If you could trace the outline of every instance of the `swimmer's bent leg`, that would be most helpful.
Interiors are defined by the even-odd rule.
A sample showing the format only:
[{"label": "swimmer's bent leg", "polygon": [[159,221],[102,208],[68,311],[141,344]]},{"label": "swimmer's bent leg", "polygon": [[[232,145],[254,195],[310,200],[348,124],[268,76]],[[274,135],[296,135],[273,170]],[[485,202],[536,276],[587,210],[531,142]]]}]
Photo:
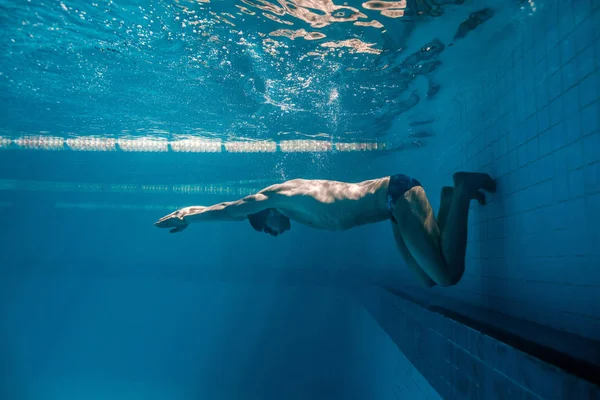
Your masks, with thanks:
[{"label": "swimmer's bent leg", "polygon": [[421,269],[437,284],[447,286],[454,284],[453,276],[444,259],[441,249],[441,234],[432,209],[422,187],[417,186],[408,190],[396,203],[393,209],[400,234],[409,252]]},{"label": "swimmer's bent leg", "polygon": [[423,188],[419,186],[411,188],[396,203],[394,210],[394,216],[398,223],[399,230],[406,246],[420,267],[438,284],[445,286],[453,285],[458,282],[464,273],[467,236],[468,215],[470,200],[474,198],[478,199],[477,191],[481,189],[490,192],[495,192],[496,188],[495,182],[488,174],[459,172],[453,176],[455,185],[450,206],[444,223],[443,230],[440,229]]},{"label": "swimmer's bent leg", "polygon": [[427,287],[432,287],[436,285],[436,284],[418,264],[408,249],[402,237],[397,223],[392,222],[392,227],[395,240],[398,249],[402,257],[405,261],[410,269],[414,272],[418,280],[422,283]]}]

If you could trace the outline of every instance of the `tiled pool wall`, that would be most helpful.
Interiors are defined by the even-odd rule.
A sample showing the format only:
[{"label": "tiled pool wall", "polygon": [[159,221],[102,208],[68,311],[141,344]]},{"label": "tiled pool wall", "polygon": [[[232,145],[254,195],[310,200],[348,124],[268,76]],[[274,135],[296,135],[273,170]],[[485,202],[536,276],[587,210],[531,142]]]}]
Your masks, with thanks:
[{"label": "tiled pool wall", "polygon": [[[452,116],[436,126],[436,136],[422,149],[400,153],[386,164],[415,176],[424,184],[433,207],[438,209],[440,188],[451,183],[452,172],[462,170],[489,172],[497,179],[498,193],[488,196],[488,206],[482,207],[473,202],[470,213],[466,272],[455,287],[433,289],[434,293],[592,339],[600,340],[600,258],[600,234],[597,226],[600,216],[600,2],[584,1],[556,3],[548,1],[537,6],[535,12],[516,29],[511,28],[498,33],[494,40],[482,43],[480,51],[472,53],[472,62],[480,72],[480,76],[456,77],[465,83],[452,102],[445,104],[440,112]],[[415,282],[406,270],[406,282]]]},{"label": "tiled pool wall", "polygon": [[441,399],[440,395],[428,381],[412,361],[395,342],[388,332],[372,318],[373,314],[367,307],[361,307],[355,316],[357,324],[352,335],[359,344],[353,352],[360,354],[364,351],[369,355],[361,359],[354,355],[356,361],[360,361],[364,364],[360,367],[364,374],[360,382],[347,382],[348,385],[354,389],[354,398],[368,398],[386,400],[410,399],[436,400]]},{"label": "tiled pool wall", "polygon": [[[488,206],[482,207],[473,202],[470,213],[466,272],[458,285],[448,288],[422,289],[406,268],[397,269],[392,265],[399,260],[390,258],[389,279],[381,279],[404,292],[419,296],[412,300],[392,295],[379,287],[362,291],[363,304],[412,363],[443,398],[555,398],[599,396],[598,387],[480,331],[429,310],[418,303],[428,299],[477,320],[493,320],[495,312],[501,313],[496,325],[524,335],[577,358],[587,347],[588,356],[579,358],[598,365],[598,347],[585,340],[600,341],[600,236],[596,225],[600,217],[600,3],[589,0],[556,4],[538,2],[533,14],[519,23],[512,22],[470,55],[473,66],[469,74],[456,74],[457,83],[445,85],[455,92],[451,101],[437,106],[440,121],[433,125],[434,136],[422,149],[399,152],[397,156],[382,161],[382,168],[413,175],[423,183],[434,208],[439,208],[439,192],[442,186],[451,184],[453,171],[464,170],[488,172],[498,180],[498,193],[488,196]],[[569,333],[566,344],[554,347],[561,334],[550,328]]]},{"label": "tiled pool wall", "polygon": [[[469,326],[457,320],[444,315],[411,296],[401,292],[394,293],[376,288],[362,291],[363,304],[404,355],[443,399],[503,399],[510,398],[531,399],[600,398],[600,388],[593,383],[598,368],[592,366],[583,378],[563,369],[550,362],[552,356],[543,360],[532,354],[531,348],[521,350],[509,340],[500,340],[492,330]],[[409,397],[398,395],[395,399],[404,399]]]}]

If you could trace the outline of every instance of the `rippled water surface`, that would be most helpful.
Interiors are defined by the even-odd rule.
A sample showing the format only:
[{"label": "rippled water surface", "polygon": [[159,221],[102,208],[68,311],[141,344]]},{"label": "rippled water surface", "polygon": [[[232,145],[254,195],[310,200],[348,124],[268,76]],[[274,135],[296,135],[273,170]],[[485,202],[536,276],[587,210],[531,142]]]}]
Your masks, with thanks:
[{"label": "rippled water surface", "polygon": [[146,136],[199,135],[227,140],[242,139],[334,138],[344,140],[372,140],[386,136],[395,117],[423,107],[445,87],[436,77],[437,70],[447,67],[443,53],[495,15],[499,5],[456,0],[357,1],[322,0],[132,1],[0,1],[1,46],[0,63],[0,95],[3,135],[43,134],[60,135]]}]

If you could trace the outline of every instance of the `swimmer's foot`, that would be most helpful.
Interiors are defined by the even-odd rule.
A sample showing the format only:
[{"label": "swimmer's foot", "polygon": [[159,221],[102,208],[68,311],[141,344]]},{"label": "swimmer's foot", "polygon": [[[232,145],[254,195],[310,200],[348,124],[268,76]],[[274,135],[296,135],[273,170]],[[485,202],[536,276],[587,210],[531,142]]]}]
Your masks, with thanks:
[{"label": "swimmer's foot", "polygon": [[[464,186],[467,190],[472,191],[476,191],[483,190],[492,193],[496,192],[496,181],[488,174],[482,173],[458,172],[453,175],[453,179],[455,187]],[[478,197],[474,193],[473,197],[480,201]]]},{"label": "swimmer's foot", "polygon": [[483,206],[484,205],[486,204],[486,199],[485,195],[482,191],[478,190],[478,192],[477,190],[472,198],[473,199],[477,200],[479,204]]}]

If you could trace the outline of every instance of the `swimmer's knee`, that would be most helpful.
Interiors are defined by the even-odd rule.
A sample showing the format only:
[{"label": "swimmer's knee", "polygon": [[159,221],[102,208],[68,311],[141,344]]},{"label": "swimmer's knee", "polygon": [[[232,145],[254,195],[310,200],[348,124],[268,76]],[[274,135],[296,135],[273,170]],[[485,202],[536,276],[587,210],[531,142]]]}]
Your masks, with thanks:
[{"label": "swimmer's knee", "polygon": [[437,284],[443,287],[447,287],[456,285],[462,278],[465,269],[464,265],[450,266],[446,266],[445,272],[435,279],[434,280]]},{"label": "swimmer's knee", "polygon": [[431,263],[424,263],[420,264],[423,270],[428,276],[434,284],[442,287],[446,287],[455,285],[459,281],[461,276],[458,276],[458,274],[453,274],[446,264],[442,262],[437,262],[433,264]]},{"label": "swimmer's knee", "polygon": [[436,284],[442,287],[447,287],[455,285],[457,282],[448,275],[448,276],[435,277],[438,278],[434,280]]}]

